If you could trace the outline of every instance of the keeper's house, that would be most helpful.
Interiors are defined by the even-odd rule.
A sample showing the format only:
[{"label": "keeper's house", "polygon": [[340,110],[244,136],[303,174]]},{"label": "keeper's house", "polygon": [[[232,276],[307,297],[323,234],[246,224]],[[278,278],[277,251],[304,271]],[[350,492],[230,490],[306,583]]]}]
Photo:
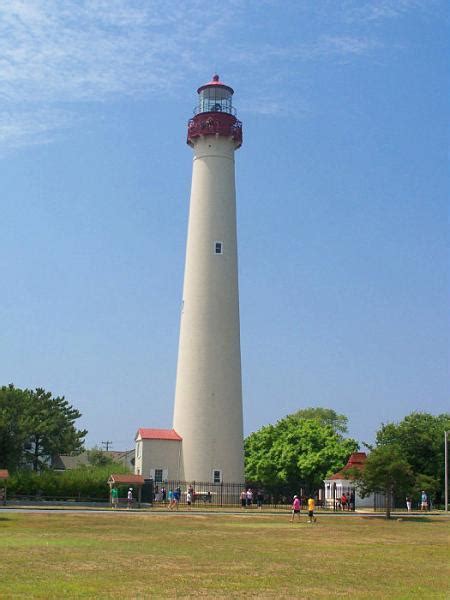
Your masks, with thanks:
[{"label": "keeper's house", "polygon": [[135,474],[141,475],[146,479],[152,479],[156,483],[179,480],[180,478],[180,467],[182,440],[181,436],[173,429],[157,429],[139,428],[135,438],[136,445],[135,450]]}]

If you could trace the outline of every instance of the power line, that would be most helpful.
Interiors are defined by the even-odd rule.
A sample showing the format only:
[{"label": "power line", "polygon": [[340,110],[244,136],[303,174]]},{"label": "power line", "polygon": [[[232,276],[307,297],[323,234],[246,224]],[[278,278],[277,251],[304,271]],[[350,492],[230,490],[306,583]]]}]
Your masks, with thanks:
[{"label": "power line", "polygon": [[105,445],[105,450],[108,451],[111,444],[112,446],[113,442],[114,441],[108,440],[106,441],[102,441],[101,443],[104,447]]}]

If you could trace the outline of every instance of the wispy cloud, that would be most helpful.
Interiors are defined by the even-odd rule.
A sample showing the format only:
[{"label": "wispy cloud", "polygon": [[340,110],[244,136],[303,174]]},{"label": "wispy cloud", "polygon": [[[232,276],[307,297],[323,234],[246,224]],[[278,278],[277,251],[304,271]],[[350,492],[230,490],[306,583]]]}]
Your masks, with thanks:
[{"label": "wispy cloud", "polygon": [[412,11],[424,11],[433,10],[439,2],[439,0],[371,0],[369,1],[361,1],[355,5],[353,2],[348,3],[346,12],[344,10],[344,17],[347,22],[372,22],[381,21],[387,19],[393,19],[401,17]]},{"label": "wispy cloud", "polygon": [[[173,92],[188,79],[197,78],[201,69],[209,69],[211,56],[238,69],[243,78],[253,67],[264,68],[269,59],[280,66],[276,73],[289,80],[289,68],[296,61],[310,61],[327,59],[348,60],[369,54],[381,46],[381,41],[371,35],[334,29],[323,31],[308,42],[295,41],[289,44],[267,43],[264,34],[247,42],[236,42],[236,28],[250,26],[248,12],[257,8],[252,2],[210,0],[207,6],[198,0],[176,2],[159,2],[148,0],[11,0],[0,4],[0,143],[3,150],[33,143],[48,142],[61,128],[69,126],[76,118],[76,104],[85,101],[103,102],[113,98],[147,96]],[[364,21],[398,17],[420,4],[419,0],[381,0],[368,3],[343,2],[344,11],[334,11],[340,21]],[[283,113],[283,98],[268,97],[265,110],[271,114]],[[265,1],[262,9],[282,10],[278,3]]]},{"label": "wispy cloud", "polygon": [[8,151],[26,146],[49,143],[53,141],[64,130],[73,125],[77,118],[73,112],[64,111],[53,108],[47,108],[20,109],[16,107],[13,111],[0,111],[0,157],[6,155]]}]

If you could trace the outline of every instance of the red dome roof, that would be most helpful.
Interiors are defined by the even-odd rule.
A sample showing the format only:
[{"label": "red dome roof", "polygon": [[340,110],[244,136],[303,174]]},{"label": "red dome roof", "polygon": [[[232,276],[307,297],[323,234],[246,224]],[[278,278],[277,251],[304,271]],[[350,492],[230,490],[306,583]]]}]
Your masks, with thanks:
[{"label": "red dome roof", "polygon": [[210,82],[205,84],[198,88],[197,92],[199,93],[205,89],[209,87],[221,87],[227,89],[233,94],[234,90],[229,86],[220,81],[219,75],[218,74],[214,74],[211,81]]},{"label": "red dome roof", "polygon": [[356,452],[351,454],[346,465],[344,466],[342,470],[334,474],[327,479],[331,480],[344,479],[350,479],[353,477],[347,473],[351,469],[357,469],[361,470],[364,469],[365,463],[367,457],[366,453],[362,452]]}]

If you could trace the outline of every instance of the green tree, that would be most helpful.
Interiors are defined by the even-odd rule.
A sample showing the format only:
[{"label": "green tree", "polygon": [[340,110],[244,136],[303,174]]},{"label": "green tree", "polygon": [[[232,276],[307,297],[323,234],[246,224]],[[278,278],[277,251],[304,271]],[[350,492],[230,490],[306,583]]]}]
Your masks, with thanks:
[{"label": "green tree", "polygon": [[345,415],[339,414],[332,409],[317,407],[309,407],[311,408],[302,409],[293,414],[292,417],[299,419],[304,419],[313,420],[325,425],[330,425],[335,432],[342,434],[347,433],[348,427],[348,419]]},{"label": "green tree", "polygon": [[376,447],[369,455],[363,470],[354,469],[352,473],[361,496],[364,497],[371,493],[380,492],[384,494],[386,503],[386,518],[390,518],[392,505],[391,506],[394,495],[404,495],[412,489],[415,479],[412,469],[408,462],[404,459],[399,448],[393,445]]},{"label": "green tree", "polygon": [[22,421],[26,399],[26,394],[21,390],[16,388],[11,384],[7,386],[0,387],[0,468],[16,469],[22,462],[25,444],[27,440],[27,435],[23,427]]},{"label": "green tree", "polygon": [[266,426],[246,438],[245,443],[245,475],[247,480],[260,483],[269,490],[289,493],[304,484],[310,492],[321,486],[326,475],[336,471],[344,466],[350,454],[359,448],[355,440],[342,436],[346,429],[347,418],[328,409],[313,408],[299,411],[286,417],[275,424]]},{"label": "green tree", "polygon": [[409,463],[417,480],[417,488],[424,489],[437,501],[441,500],[441,492],[444,488],[444,431],[450,430],[450,412],[435,416],[428,413],[413,412],[398,423],[383,424],[377,433],[376,440],[377,446],[396,446],[405,460]]},{"label": "green tree", "polygon": [[88,460],[89,464],[93,466],[100,467],[117,464],[112,457],[101,449],[97,447],[87,451]]},{"label": "green tree", "polygon": [[54,454],[63,454],[78,453],[83,450],[83,440],[88,431],[75,429],[75,421],[82,416],[79,411],[74,408],[62,397],[53,397],[51,393],[41,388],[34,390],[21,390],[11,385],[0,388],[0,448],[5,454],[0,455],[0,462],[5,462],[9,469],[14,470],[22,466],[31,465],[34,471],[44,468]]}]

